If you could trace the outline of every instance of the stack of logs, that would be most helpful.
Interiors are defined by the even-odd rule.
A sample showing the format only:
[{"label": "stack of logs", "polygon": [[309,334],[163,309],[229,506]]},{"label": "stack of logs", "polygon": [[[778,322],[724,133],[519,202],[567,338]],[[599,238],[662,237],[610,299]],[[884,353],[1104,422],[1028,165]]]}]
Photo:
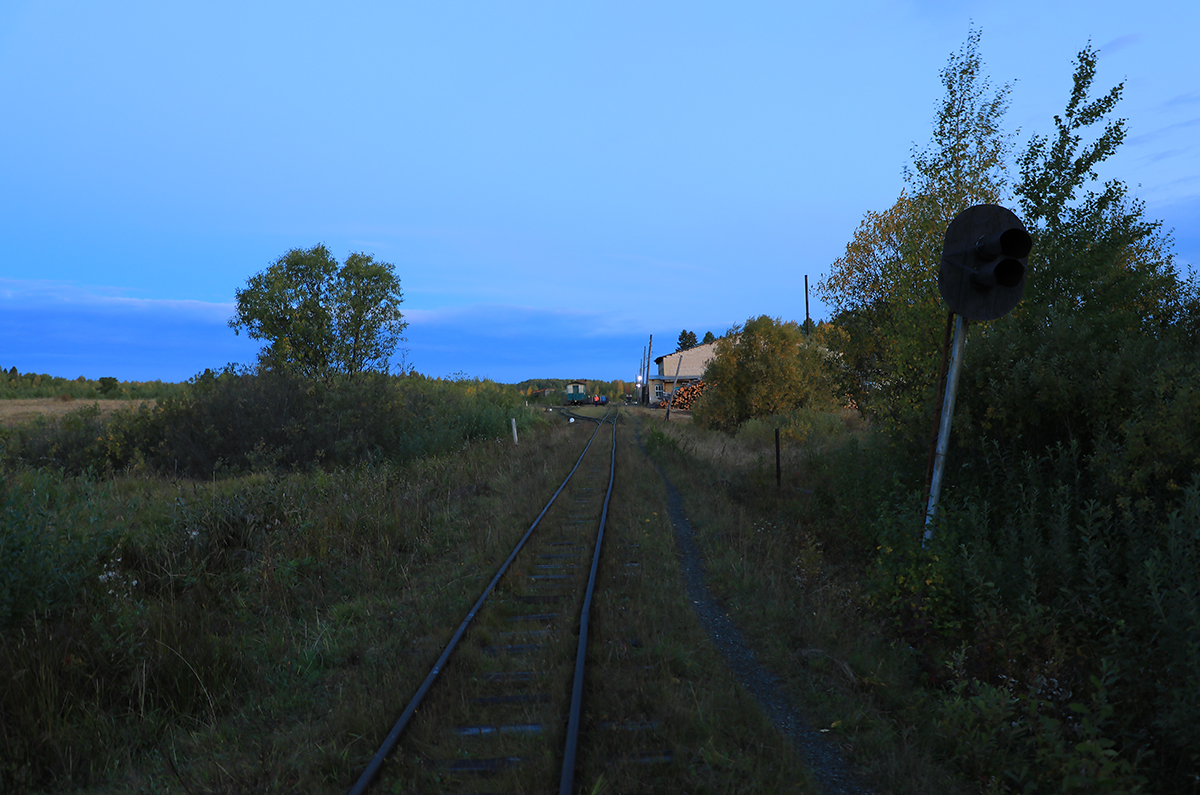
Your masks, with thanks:
[{"label": "stack of logs", "polygon": [[679,388],[672,393],[670,400],[672,410],[690,410],[694,402],[703,392],[705,385],[705,381],[698,381],[683,387]]}]

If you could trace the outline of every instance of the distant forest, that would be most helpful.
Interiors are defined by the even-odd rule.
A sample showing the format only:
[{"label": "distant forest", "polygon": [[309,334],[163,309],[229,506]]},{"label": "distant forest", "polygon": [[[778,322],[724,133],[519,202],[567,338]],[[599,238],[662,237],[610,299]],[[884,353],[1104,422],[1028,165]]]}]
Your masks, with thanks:
[{"label": "distant forest", "polygon": [[90,379],[82,375],[73,379],[29,372],[21,374],[15,366],[5,371],[0,369],[0,399],[37,398],[104,399],[124,399],[137,400],[158,399],[182,394],[187,388],[186,384],[164,382],[160,380],[142,382],[130,381],[121,381],[114,377],[105,377]]},{"label": "distant forest", "polygon": [[[74,379],[30,372],[20,373],[15,366],[6,371],[0,369],[0,399],[64,397],[74,399],[124,399],[135,400],[158,399],[185,394],[192,382],[172,383],[159,380],[142,382],[132,381],[121,381],[114,377],[88,378],[82,375]],[[538,390],[549,388],[555,391],[554,399],[561,398],[566,384],[578,379],[558,378],[541,378],[522,381],[513,386],[522,396],[530,397]],[[635,383],[619,380],[611,381],[583,379],[587,382],[589,395],[601,394],[614,401],[635,390]]]}]

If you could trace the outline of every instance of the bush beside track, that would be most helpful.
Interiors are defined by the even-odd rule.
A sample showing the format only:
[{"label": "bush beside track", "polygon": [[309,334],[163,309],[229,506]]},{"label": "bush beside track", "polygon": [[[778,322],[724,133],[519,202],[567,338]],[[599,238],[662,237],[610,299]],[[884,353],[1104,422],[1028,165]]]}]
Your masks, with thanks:
[{"label": "bush beside track", "polygon": [[485,381],[429,379],[419,375],[397,377],[369,374],[324,384],[271,373],[257,374],[229,370],[218,375],[208,372],[194,379],[185,393],[163,398],[155,405],[132,406],[104,418],[96,405],[85,405],[60,418],[41,419],[16,428],[0,430],[0,464],[61,468],[67,473],[141,471],[204,478],[249,471],[302,469],[352,465],[379,460],[398,462],[444,451],[471,440],[504,436],[515,417],[520,428],[528,427],[540,415],[525,408],[516,390]]}]

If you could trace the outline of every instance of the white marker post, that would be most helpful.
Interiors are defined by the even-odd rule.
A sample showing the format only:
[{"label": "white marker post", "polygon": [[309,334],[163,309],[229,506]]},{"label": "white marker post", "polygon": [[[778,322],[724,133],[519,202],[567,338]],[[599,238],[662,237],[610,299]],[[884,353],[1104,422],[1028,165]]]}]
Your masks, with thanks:
[{"label": "white marker post", "polygon": [[518,440],[517,427],[515,418],[512,418],[512,432],[514,444],[518,444]]}]

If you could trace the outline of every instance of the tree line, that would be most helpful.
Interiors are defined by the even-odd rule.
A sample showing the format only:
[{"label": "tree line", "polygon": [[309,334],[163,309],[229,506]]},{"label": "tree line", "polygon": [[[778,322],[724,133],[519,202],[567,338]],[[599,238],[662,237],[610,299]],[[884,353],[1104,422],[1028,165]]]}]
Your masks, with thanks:
[{"label": "tree line", "polygon": [[[817,287],[835,315],[806,338],[800,324],[760,316],[728,330],[706,377],[709,387],[701,417],[725,429],[752,417],[810,406],[854,405],[899,437],[924,438],[937,404],[939,367],[946,345],[948,311],[937,292],[937,275],[945,226],[962,209],[980,203],[1015,204],[1034,241],[1024,299],[1007,318],[973,325],[955,422],[959,438],[1019,445],[1022,452],[1035,453],[1056,444],[1077,445],[1084,455],[1104,457],[1114,478],[1133,481],[1160,498],[1187,481],[1197,462],[1188,451],[1200,447],[1195,424],[1184,421],[1193,407],[1200,300],[1195,278],[1182,276],[1174,262],[1171,237],[1119,179],[1098,183],[1097,169],[1124,142],[1127,122],[1115,115],[1123,83],[1093,96],[1097,54],[1089,45],[1078,53],[1069,101],[1050,135],[1033,135],[1019,156],[1002,124],[1012,86],[992,87],[979,56],[979,31],[974,31],[941,73],[945,96],[934,118],[933,137],[904,170],[906,184],[891,208],[867,212],[844,252]],[[1142,464],[1151,466],[1157,477],[1134,472]],[[1153,449],[1159,458],[1152,466],[1142,451]],[[786,366],[776,360],[788,350]]]},{"label": "tree line", "polygon": [[163,398],[179,394],[186,389],[185,385],[157,380],[141,382],[133,381],[120,381],[117,377],[107,376],[94,379],[81,375],[74,379],[33,372],[20,373],[14,365],[8,371],[0,370],[0,399],[31,398],[88,399],[115,399],[148,400]]},{"label": "tree line", "polygon": [[681,331],[677,341],[677,347],[676,352],[686,351],[696,347],[701,344],[708,344],[716,341],[716,337],[711,331],[707,331],[702,340],[698,340],[697,335],[693,332],[685,329]]}]

